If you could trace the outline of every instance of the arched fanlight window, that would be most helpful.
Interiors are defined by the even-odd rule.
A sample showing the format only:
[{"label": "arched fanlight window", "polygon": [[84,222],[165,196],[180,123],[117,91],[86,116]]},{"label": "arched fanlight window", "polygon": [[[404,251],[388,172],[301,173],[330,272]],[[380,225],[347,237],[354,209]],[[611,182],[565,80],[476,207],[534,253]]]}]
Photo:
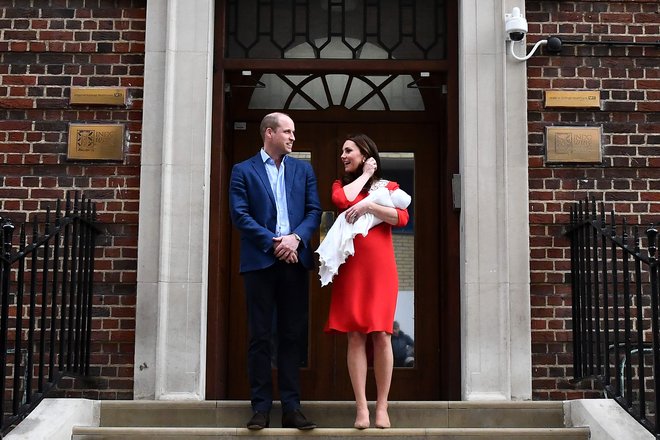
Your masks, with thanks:
[{"label": "arched fanlight window", "polygon": [[[351,110],[388,111],[424,111],[424,104],[419,89],[410,86],[414,81],[410,75],[363,75],[329,74],[290,75],[276,74],[263,74],[259,80],[262,86],[255,89],[250,100],[249,109],[317,110],[327,109],[334,106],[340,106]],[[342,58],[347,49],[346,44],[354,47],[359,43],[355,40],[335,38],[323,48],[324,58]],[[370,43],[364,43],[360,51],[360,55],[370,59],[387,57],[387,52]],[[287,51],[286,57],[301,58],[313,57],[313,51],[304,43]]]}]

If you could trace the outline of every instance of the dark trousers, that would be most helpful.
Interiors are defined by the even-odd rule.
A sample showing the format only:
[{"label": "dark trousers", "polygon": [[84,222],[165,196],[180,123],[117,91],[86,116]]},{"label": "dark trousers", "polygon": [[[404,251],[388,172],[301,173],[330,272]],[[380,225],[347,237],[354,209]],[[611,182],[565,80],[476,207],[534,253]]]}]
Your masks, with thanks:
[{"label": "dark trousers", "polygon": [[308,318],[308,303],[309,273],[300,263],[290,264],[279,261],[268,268],[244,273],[249,336],[248,359],[248,372],[251,392],[252,409],[256,411],[270,412],[273,400],[271,358],[271,338],[276,333],[278,383],[283,413],[300,408],[300,392],[299,369],[307,350]]}]

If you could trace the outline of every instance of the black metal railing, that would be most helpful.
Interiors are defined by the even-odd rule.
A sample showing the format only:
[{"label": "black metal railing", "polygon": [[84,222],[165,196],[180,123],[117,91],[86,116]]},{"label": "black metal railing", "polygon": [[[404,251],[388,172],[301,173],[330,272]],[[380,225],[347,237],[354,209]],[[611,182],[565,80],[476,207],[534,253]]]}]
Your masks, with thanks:
[{"label": "black metal railing", "polygon": [[31,222],[17,226],[9,219],[0,217],[0,287],[1,291],[0,320],[0,375],[3,379],[0,385],[1,429],[4,434],[26,416],[66,374],[87,375],[89,371],[94,262],[96,240],[99,230],[96,226],[96,207],[89,199],[81,198],[74,192],[73,200],[68,193],[63,214],[58,199],[53,219],[49,207],[44,215],[34,215]]},{"label": "black metal railing", "polygon": [[655,380],[656,373],[660,371],[660,298],[658,273],[657,230],[653,225],[643,228],[641,235],[639,226],[627,225],[625,220],[617,226],[615,214],[612,209],[607,222],[604,203],[593,200],[578,203],[571,208],[570,225],[567,231],[571,246],[572,314],[573,336],[573,365],[575,379],[596,378],[609,397],[614,399],[656,437],[660,439],[660,418],[656,415],[660,404],[660,382]]}]

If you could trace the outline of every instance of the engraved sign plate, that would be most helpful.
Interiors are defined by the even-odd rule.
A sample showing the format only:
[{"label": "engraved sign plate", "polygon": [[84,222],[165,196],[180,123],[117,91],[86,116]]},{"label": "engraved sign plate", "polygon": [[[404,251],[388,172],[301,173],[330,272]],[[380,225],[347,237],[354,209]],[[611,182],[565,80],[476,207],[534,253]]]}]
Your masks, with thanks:
[{"label": "engraved sign plate", "polygon": [[124,132],[124,124],[85,124],[71,123],[69,128],[67,159],[90,160],[123,160]]},{"label": "engraved sign plate", "polygon": [[597,90],[549,90],[545,92],[545,107],[570,108],[600,108],[600,92]]},{"label": "engraved sign plate", "polygon": [[546,163],[598,163],[602,162],[601,140],[601,127],[546,127]]},{"label": "engraved sign plate", "polygon": [[118,105],[126,105],[126,96],[127,98],[126,88],[98,87],[72,87],[70,94],[70,104],[95,104]]}]

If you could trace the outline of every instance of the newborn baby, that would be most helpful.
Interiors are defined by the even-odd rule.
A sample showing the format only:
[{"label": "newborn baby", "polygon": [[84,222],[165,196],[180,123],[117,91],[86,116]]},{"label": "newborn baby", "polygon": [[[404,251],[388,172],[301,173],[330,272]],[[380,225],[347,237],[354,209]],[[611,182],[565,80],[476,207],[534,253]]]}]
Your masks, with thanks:
[{"label": "newborn baby", "polygon": [[[345,212],[342,212],[331,227],[323,241],[315,252],[319,254],[320,265],[319,274],[322,286],[328,285],[337,273],[340,265],[344,263],[347,257],[354,255],[353,238],[359,234],[366,236],[372,227],[383,221],[370,213],[366,213],[358,218],[353,224],[349,223],[345,217]],[[379,205],[404,209],[408,207],[411,202],[411,197],[404,191],[398,188],[390,192],[386,187],[382,186],[370,192],[364,200],[371,201]]]}]

